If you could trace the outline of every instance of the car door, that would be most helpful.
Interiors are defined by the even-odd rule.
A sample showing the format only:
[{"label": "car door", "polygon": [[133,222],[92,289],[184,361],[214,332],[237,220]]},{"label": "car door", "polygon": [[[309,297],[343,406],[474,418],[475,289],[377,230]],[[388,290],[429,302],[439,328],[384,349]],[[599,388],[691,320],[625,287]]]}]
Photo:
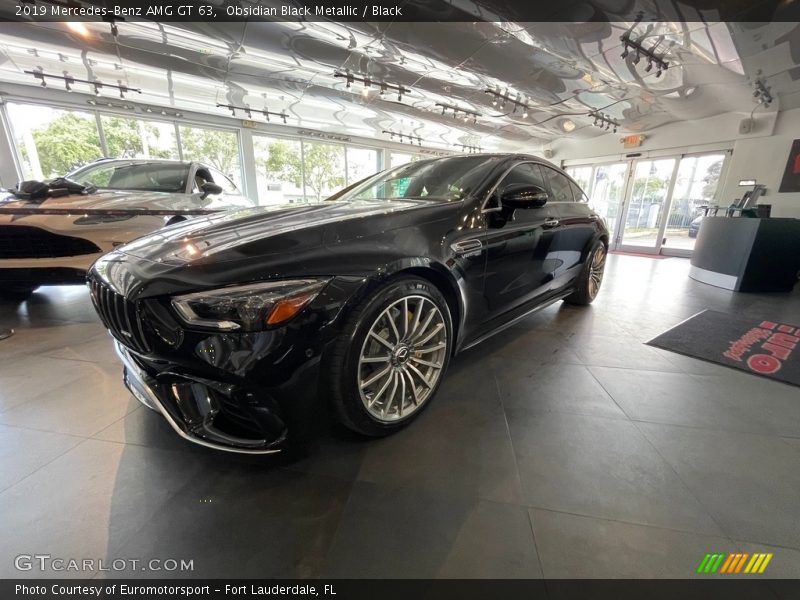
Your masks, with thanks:
[{"label": "car door", "polygon": [[588,206],[588,201],[580,188],[564,174],[553,168],[543,165],[541,166],[547,182],[553,208],[557,211],[557,217],[560,222],[559,233],[553,245],[555,258],[554,281],[554,288],[558,289],[568,286],[581,272],[586,251],[595,233],[598,218]]},{"label": "car door", "polygon": [[534,185],[546,190],[546,183],[539,164],[532,162],[520,162],[510,169],[495,188],[488,204],[485,245],[487,258],[486,263],[484,292],[489,320],[509,312],[546,294],[551,287],[554,267],[553,244],[558,228],[557,212],[548,202],[543,207],[510,210],[501,206],[500,198],[504,189],[513,184]]}]

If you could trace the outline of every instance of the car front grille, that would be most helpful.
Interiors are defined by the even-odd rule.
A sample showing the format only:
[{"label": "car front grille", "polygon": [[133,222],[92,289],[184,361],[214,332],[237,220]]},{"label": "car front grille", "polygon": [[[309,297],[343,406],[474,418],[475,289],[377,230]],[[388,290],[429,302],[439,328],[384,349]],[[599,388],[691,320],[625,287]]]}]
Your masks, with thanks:
[{"label": "car front grille", "polygon": [[93,243],[84,239],[56,234],[36,227],[20,226],[0,226],[0,259],[16,259],[66,257],[100,253],[101,249]]},{"label": "car front grille", "polygon": [[115,292],[105,284],[92,277],[89,281],[92,300],[101,319],[112,335],[124,345],[137,352],[147,354],[151,349],[144,331],[140,314],[135,303],[128,300],[123,296]]}]

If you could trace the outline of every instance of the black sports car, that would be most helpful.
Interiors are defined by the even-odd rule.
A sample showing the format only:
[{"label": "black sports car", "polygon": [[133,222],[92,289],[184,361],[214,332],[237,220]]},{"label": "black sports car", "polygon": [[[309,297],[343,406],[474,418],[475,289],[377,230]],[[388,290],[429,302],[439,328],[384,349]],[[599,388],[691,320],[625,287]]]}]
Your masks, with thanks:
[{"label": "black sports car", "polygon": [[105,254],[90,271],[89,282],[96,309],[117,342],[127,386],[140,401],[160,412],[181,436],[203,445],[239,452],[266,453],[280,449],[294,427],[329,405],[344,425],[369,436],[386,435],[410,423],[433,398],[452,356],[531,312],[559,300],[584,306],[596,298],[603,276],[609,234],[601,218],[590,209],[579,186],[554,165],[525,155],[470,155],[415,162],[377,174],[320,203],[298,207],[258,208],[200,218],[166,228]]}]

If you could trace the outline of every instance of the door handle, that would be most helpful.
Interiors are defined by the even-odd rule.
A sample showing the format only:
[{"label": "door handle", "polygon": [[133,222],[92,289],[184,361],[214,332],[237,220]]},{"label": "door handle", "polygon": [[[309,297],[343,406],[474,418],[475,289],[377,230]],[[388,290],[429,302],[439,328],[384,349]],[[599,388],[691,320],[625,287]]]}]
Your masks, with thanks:
[{"label": "door handle", "polygon": [[478,239],[472,239],[456,242],[451,245],[451,249],[458,255],[467,255],[473,253],[479,253],[483,247],[482,241]]},{"label": "door handle", "polygon": [[547,228],[553,228],[558,226],[560,222],[558,219],[554,218],[549,218],[544,221],[543,226]]}]

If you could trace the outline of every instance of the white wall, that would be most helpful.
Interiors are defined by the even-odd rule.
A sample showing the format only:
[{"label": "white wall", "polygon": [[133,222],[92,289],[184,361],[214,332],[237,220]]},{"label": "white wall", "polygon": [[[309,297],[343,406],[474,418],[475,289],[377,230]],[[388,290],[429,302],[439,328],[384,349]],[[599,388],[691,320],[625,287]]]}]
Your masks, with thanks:
[{"label": "white wall", "polygon": [[800,137],[800,109],[781,112],[761,112],[760,108],[755,114],[755,126],[750,134],[738,134],[739,122],[749,117],[749,113],[729,113],[709,118],[666,125],[644,133],[646,139],[640,148],[625,150],[620,142],[622,134],[606,134],[587,140],[565,137],[555,141],[549,146],[555,153],[553,161],[569,164],[600,162],[624,158],[627,153],[641,153],[643,157],[729,149],[734,151],[721,184],[720,204],[727,204],[741,196],[745,189],[737,187],[741,179],[754,179],[767,186],[767,193],[760,202],[773,205],[772,216],[800,218],[800,193],[777,193],[793,140]]}]

